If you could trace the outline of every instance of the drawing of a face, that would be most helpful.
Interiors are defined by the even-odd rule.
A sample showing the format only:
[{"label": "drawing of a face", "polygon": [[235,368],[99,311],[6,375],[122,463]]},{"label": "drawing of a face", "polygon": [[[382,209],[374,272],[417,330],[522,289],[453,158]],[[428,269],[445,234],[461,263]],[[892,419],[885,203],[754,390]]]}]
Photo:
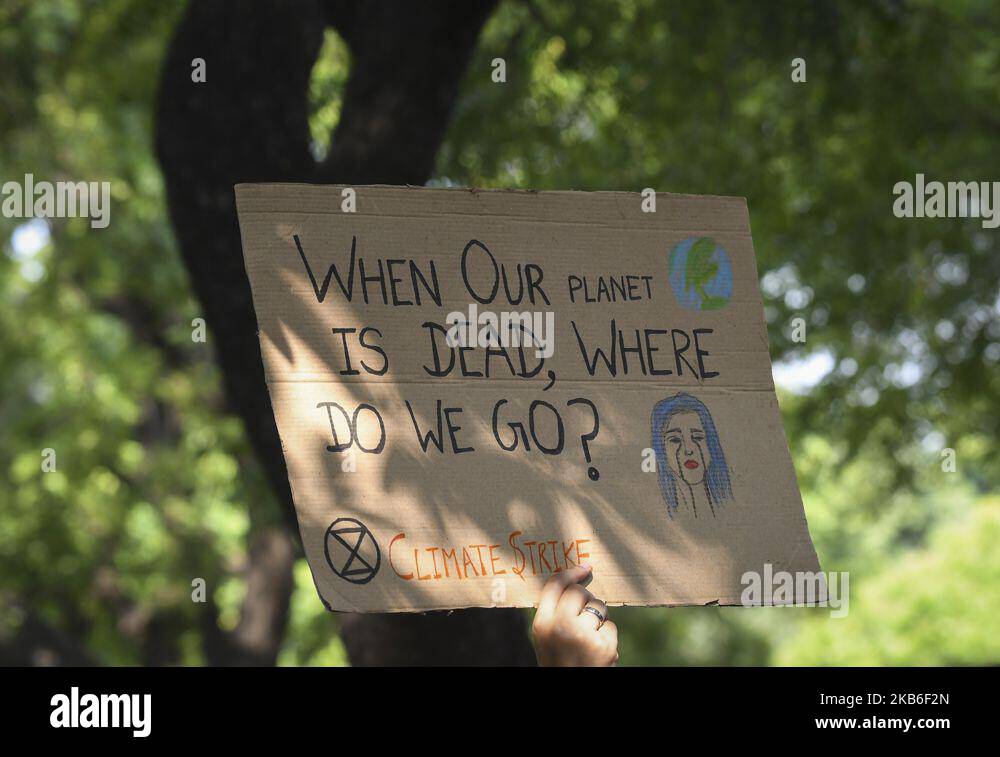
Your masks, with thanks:
[{"label": "drawing of a face", "polygon": [[716,517],[721,507],[733,498],[728,465],[712,415],[706,405],[696,397],[682,392],[661,400],[655,404],[651,414],[651,441],[655,453],[660,489],[671,519],[680,509],[694,517]]},{"label": "drawing of a face", "polygon": [[706,433],[698,414],[694,412],[680,412],[668,418],[662,431],[667,460],[674,475],[690,485],[701,484],[712,461],[711,454],[705,442]]}]

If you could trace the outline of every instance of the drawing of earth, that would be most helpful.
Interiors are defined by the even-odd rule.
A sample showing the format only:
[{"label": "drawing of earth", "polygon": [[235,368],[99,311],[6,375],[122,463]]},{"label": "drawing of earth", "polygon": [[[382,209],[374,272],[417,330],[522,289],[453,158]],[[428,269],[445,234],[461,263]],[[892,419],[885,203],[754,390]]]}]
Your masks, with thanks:
[{"label": "drawing of earth", "polygon": [[698,310],[713,310],[722,308],[728,304],[733,291],[733,276],[729,258],[724,248],[709,237],[691,237],[673,247],[669,257],[669,282],[679,304],[687,309]]}]

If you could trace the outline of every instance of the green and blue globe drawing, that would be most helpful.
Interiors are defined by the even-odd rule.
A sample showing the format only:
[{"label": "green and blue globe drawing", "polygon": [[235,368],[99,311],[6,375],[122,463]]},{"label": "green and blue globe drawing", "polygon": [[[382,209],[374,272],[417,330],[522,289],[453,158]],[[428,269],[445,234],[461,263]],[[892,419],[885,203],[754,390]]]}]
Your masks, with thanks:
[{"label": "green and blue globe drawing", "polygon": [[673,247],[669,257],[669,282],[679,304],[688,309],[703,311],[723,308],[730,300],[733,288],[733,276],[729,258],[724,248],[709,237],[691,237]]}]

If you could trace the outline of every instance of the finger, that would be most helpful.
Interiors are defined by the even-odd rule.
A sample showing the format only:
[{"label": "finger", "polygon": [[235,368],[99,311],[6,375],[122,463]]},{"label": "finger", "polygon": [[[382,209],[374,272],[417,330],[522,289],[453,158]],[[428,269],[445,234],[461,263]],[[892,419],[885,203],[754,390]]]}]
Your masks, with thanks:
[{"label": "finger", "polygon": [[575,584],[566,588],[559,600],[555,615],[571,622],[582,612],[583,607],[587,605],[595,597],[587,590],[577,584]]},{"label": "finger", "polygon": [[618,630],[616,625],[613,621],[607,620],[597,631],[597,635],[601,640],[606,652],[608,664],[615,664],[618,660]]},{"label": "finger", "polygon": [[[590,626],[595,630],[601,627],[608,618],[608,609],[606,604],[602,600],[592,597],[580,611],[580,617]],[[598,611],[603,619],[598,618],[594,613],[586,611],[588,607]]]},{"label": "finger", "polygon": [[567,587],[582,580],[589,575],[591,570],[590,566],[576,566],[553,575],[544,585],[540,594],[538,608],[535,618],[535,625],[544,625],[554,618],[559,600]]}]

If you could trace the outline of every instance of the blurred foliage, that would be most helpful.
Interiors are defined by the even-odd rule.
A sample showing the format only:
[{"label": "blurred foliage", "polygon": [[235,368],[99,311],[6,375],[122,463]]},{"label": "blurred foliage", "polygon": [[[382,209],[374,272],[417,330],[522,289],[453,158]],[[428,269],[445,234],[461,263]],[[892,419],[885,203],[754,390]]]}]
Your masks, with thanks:
[{"label": "blurred foliage", "polygon": [[[505,0],[487,25],[459,97],[434,184],[729,194],[748,197],[774,360],[827,367],[819,381],[780,398],[813,536],[825,570],[850,570],[851,613],[833,620],[828,609],[620,609],[623,661],[635,664],[890,664],[999,662],[1000,528],[998,429],[1000,422],[1000,260],[996,230],[983,230],[978,219],[899,220],[892,215],[892,185],[920,173],[942,181],[1000,179],[1000,12],[991,0],[836,3]],[[34,617],[72,638],[97,662],[120,664],[203,662],[198,605],[191,601],[192,579],[204,577],[226,628],[237,623],[248,541],[256,529],[277,522],[277,509],[237,422],[226,409],[210,346],[191,341],[192,319],[199,316],[166,219],[162,182],[152,151],[153,105],[162,57],[184,4],[146,0],[5,0],[0,8],[0,177],[113,181],[112,225],[95,231],[82,219],[0,224],[0,642]],[[299,561],[282,664],[346,664],[334,622],[318,603],[306,563]],[[329,31],[309,92],[315,155],[326,153],[351,58],[336,34]],[[809,324],[806,344],[790,341],[789,321],[799,315]],[[791,83],[791,60],[807,60],[807,83]],[[507,83],[492,83],[490,61],[506,58]],[[958,472],[942,471],[941,448],[955,449]],[[57,451],[56,473],[40,473],[45,449]]]},{"label": "blurred foliage", "polygon": [[864,665],[904,665],[916,662],[928,665],[963,665],[996,662],[1000,657],[996,628],[1000,610],[1000,554],[995,547],[1000,543],[1000,498],[994,497],[981,503],[969,518],[935,529],[924,549],[911,550],[891,562],[859,588],[846,618],[814,621],[808,631],[800,634],[786,645],[776,649],[778,663],[785,664]]}]

